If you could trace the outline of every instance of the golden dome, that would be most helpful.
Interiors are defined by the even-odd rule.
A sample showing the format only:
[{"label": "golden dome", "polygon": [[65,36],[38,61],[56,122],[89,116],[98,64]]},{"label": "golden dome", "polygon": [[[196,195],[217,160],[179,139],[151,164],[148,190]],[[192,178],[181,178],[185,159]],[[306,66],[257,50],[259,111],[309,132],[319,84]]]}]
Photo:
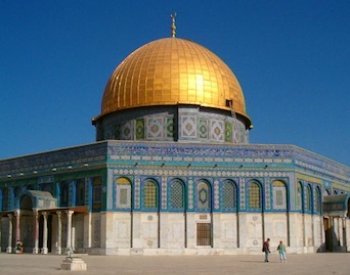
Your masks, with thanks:
[{"label": "golden dome", "polygon": [[202,46],[190,41],[173,37],[156,40],[141,47],[132,53],[115,69],[106,86],[102,101],[101,116],[117,111],[138,107],[164,105],[190,104],[227,110],[231,111],[230,102],[232,102],[234,111],[242,116],[250,127],[250,119],[246,113],[244,96],[238,81],[227,65],[213,53]]}]

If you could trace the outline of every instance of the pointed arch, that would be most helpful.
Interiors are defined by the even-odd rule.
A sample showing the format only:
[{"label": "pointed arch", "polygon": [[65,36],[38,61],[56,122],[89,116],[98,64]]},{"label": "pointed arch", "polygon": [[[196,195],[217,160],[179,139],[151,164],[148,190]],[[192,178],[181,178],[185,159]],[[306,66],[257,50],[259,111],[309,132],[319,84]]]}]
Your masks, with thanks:
[{"label": "pointed arch", "polygon": [[170,182],[169,198],[169,208],[173,210],[185,210],[185,185],[183,181],[179,179],[175,179]]},{"label": "pointed arch", "polygon": [[212,203],[211,194],[212,194],[211,190],[210,185],[207,181],[203,180],[199,180],[197,183],[196,190],[196,198],[197,196],[196,205],[198,210],[201,211],[210,211],[212,210],[211,201]]},{"label": "pointed arch", "polygon": [[125,177],[120,177],[116,179],[115,180],[115,198],[116,208],[131,209],[132,207],[132,187],[131,180]]},{"label": "pointed arch", "polygon": [[296,186],[296,209],[301,211],[304,212],[304,205],[303,200],[304,194],[303,190],[303,185],[301,181],[299,181]]},{"label": "pointed arch", "polygon": [[304,207],[306,212],[311,212],[312,210],[312,192],[311,185],[309,184],[307,184],[305,188],[305,207]]},{"label": "pointed arch", "polygon": [[315,206],[314,208],[315,212],[320,213],[321,213],[322,198],[321,191],[321,190],[319,186],[316,186],[315,191]]},{"label": "pointed arch", "polygon": [[237,185],[234,181],[230,180],[225,180],[222,185],[221,196],[221,201],[222,209],[227,211],[230,210],[237,210],[238,208],[238,190]]},{"label": "pointed arch", "polygon": [[273,208],[279,210],[286,210],[287,208],[287,186],[285,182],[281,180],[275,180],[272,182],[273,194]]},{"label": "pointed arch", "polygon": [[148,210],[159,210],[159,185],[155,180],[151,179],[148,179],[144,182],[143,187],[143,207]]},{"label": "pointed arch", "polygon": [[262,190],[261,185],[258,181],[254,180],[251,180],[248,184],[248,209],[255,210],[262,210]]}]

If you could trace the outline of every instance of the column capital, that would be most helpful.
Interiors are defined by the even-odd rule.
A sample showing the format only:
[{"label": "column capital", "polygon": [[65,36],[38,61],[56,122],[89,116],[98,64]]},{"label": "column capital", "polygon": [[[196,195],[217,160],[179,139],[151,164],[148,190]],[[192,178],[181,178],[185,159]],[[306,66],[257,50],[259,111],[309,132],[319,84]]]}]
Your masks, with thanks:
[{"label": "column capital", "polygon": [[10,213],[6,215],[8,216],[8,218],[12,220],[12,218],[15,216],[11,213]]},{"label": "column capital", "polygon": [[16,217],[17,216],[20,216],[20,211],[21,213],[20,209],[16,209],[14,213]]},{"label": "column capital", "polygon": [[68,216],[72,216],[74,212],[73,210],[67,210],[65,211],[67,215]]}]

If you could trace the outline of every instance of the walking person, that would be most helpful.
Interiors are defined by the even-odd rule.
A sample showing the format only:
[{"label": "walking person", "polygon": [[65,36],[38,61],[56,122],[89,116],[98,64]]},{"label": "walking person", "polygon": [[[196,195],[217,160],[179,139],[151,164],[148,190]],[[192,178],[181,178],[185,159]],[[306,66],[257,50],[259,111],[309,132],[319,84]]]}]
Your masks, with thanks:
[{"label": "walking person", "polygon": [[286,254],[286,248],[282,241],[282,239],[279,243],[278,248],[277,246],[277,250],[279,254],[280,262],[283,263],[281,262],[286,262],[287,259]]},{"label": "walking person", "polygon": [[263,243],[263,247],[262,250],[265,254],[265,262],[269,262],[269,259],[268,259],[270,251],[270,246],[269,244],[270,240],[268,237],[267,240]]}]

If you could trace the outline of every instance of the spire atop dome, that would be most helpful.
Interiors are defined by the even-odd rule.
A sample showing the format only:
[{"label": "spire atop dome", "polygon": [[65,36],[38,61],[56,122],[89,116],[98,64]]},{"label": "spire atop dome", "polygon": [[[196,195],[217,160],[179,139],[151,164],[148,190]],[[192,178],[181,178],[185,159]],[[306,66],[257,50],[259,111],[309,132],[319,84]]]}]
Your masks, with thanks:
[{"label": "spire atop dome", "polygon": [[171,35],[172,37],[176,37],[176,23],[175,25],[176,21],[175,23],[176,16],[176,12],[172,13],[170,16],[172,19],[171,31]]}]

